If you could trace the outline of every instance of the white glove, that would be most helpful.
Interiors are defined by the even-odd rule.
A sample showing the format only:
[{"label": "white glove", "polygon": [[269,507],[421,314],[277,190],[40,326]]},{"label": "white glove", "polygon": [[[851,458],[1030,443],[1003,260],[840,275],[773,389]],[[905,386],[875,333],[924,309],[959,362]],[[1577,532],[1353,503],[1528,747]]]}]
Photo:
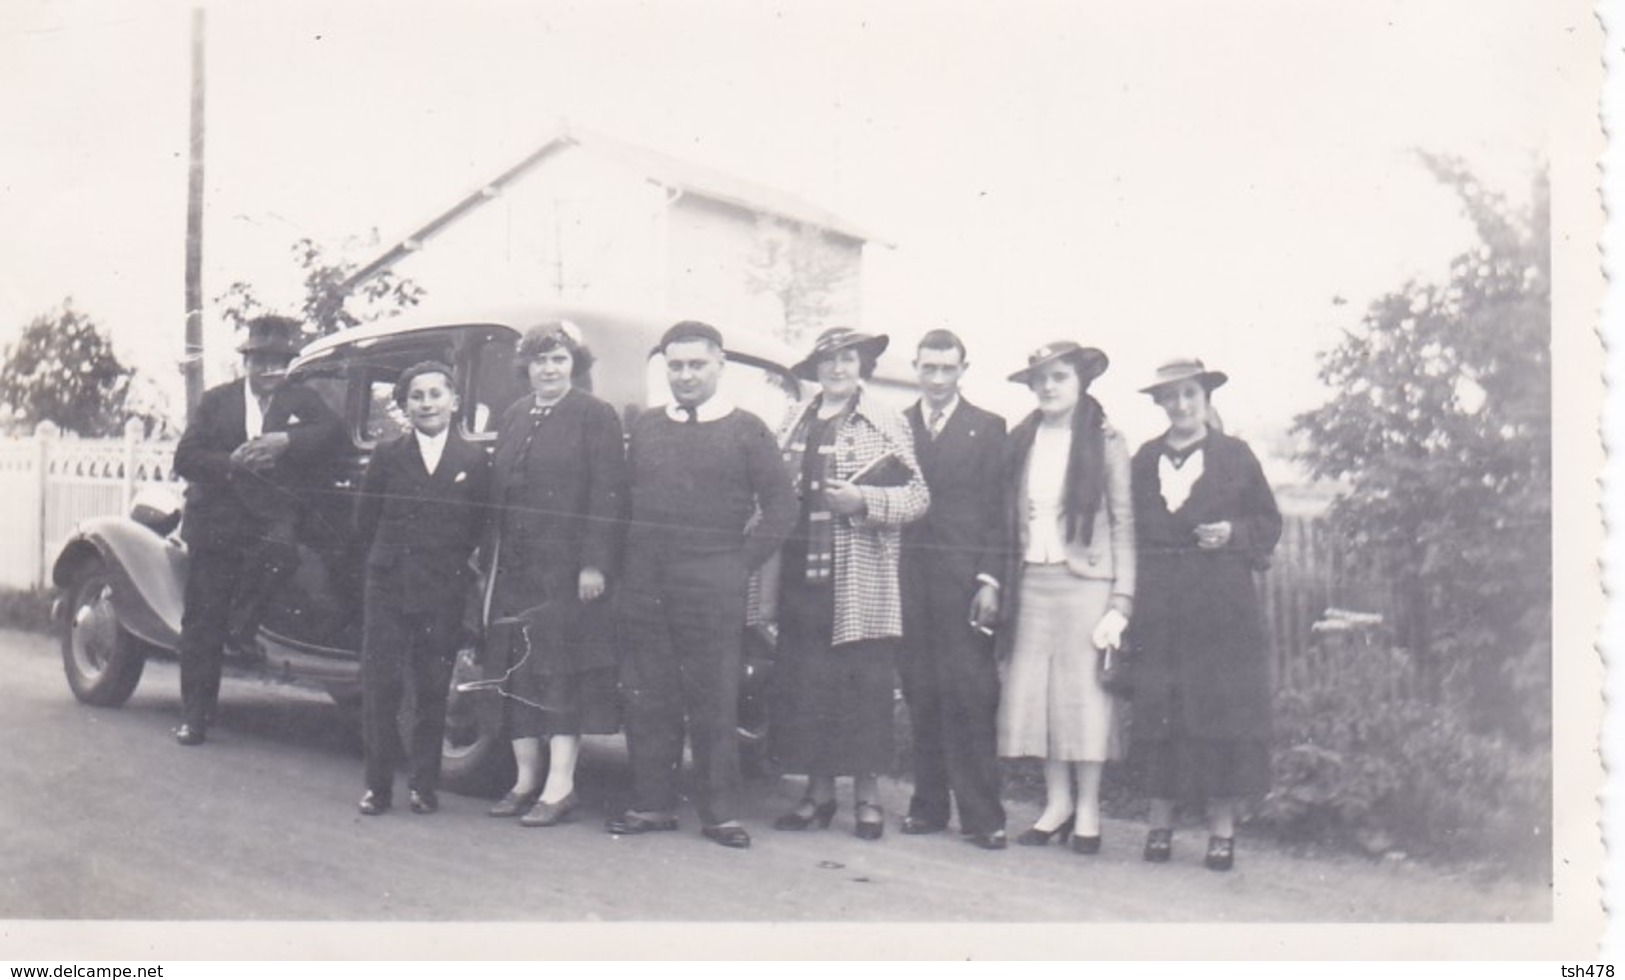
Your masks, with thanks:
[{"label": "white glove", "polygon": [[1116,609],[1109,609],[1100,619],[1094,628],[1091,638],[1094,647],[1103,650],[1114,650],[1120,647],[1123,634],[1128,624],[1126,617]]}]

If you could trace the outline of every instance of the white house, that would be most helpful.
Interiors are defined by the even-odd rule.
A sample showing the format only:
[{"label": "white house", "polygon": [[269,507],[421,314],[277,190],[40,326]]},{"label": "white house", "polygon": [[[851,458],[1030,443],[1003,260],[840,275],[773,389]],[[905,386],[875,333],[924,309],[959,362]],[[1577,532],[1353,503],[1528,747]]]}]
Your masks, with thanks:
[{"label": "white house", "polygon": [[863,249],[870,236],[852,224],[789,194],[603,136],[562,125],[538,148],[442,212],[361,269],[350,280],[351,286],[390,266],[424,286],[433,303],[504,299],[543,299],[665,311],[676,317],[705,319],[723,328],[756,329],[780,334],[820,324],[859,325]]}]

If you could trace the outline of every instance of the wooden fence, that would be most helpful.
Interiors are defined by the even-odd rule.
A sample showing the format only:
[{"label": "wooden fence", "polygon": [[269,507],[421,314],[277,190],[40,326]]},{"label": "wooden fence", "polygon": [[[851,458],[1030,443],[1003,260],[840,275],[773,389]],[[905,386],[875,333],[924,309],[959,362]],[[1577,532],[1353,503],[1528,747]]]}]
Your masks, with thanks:
[{"label": "wooden fence", "polygon": [[52,561],[78,522],[90,517],[127,512],[137,490],[144,484],[166,484],[179,491],[181,486],[171,472],[174,444],[140,439],[139,423],[131,426],[123,439],[89,440],[59,436],[47,422],[34,436],[0,441],[0,543],[0,588],[31,589],[48,586]]},{"label": "wooden fence", "polygon": [[1331,533],[1320,507],[1285,515],[1283,534],[1269,569],[1258,576],[1276,688],[1301,689],[1314,680],[1327,678],[1362,679],[1365,688],[1397,695],[1413,681],[1409,664],[1389,640],[1397,604],[1391,585],[1360,575]]}]

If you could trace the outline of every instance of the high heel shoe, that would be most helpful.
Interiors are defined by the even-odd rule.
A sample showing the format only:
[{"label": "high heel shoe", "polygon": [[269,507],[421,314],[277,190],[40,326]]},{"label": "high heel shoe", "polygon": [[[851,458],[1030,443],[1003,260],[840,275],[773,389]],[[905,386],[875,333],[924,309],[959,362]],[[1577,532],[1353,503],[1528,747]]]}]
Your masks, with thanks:
[{"label": "high heel shoe", "polygon": [[[884,812],[880,805],[872,802],[858,802],[854,808],[855,824],[854,835],[863,840],[879,840],[884,834]],[[865,819],[868,814],[873,814],[873,819]]]},{"label": "high heel shoe", "polygon": [[804,831],[816,824],[819,829],[827,829],[832,821],[837,808],[835,800],[818,803],[809,798],[804,798],[794,810],[775,819],[773,825],[774,829],[784,831]]},{"label": "high heel shoe", "polygon": [[1074,835],[1071,839],[1071,847],[1073,852],[1080,855],[1096,855],[1100,853],[1103,838],[1097,834],[1092,836]]},{"label": "high heel shoe", "polygon": [[1208,869],[1221,872],[1231,870],[1234,863],[1234,837],[1228,837],[1210,836],[1209,843],[1204,862]]},{"label": "high heel shoe", "polygon": [[1024,846],[1046,846],[1053,840],[1058,839],[1063,844],[1071,834],[1075,824],[1075,815],[1069,817],[1055,828],[1046,831],[1034,826],[1023,832],[1016,838],[1016,844]]},{"label": "high heel shoe", "polygon": [[572,818],[578,804],[578,798],[573,790],[562,799],[554,803],[539,801],[524,815],[519,820],[520,825],[526,827],[552,827]]},{"label": "high heel shoe", "polygon": [[1165,828],[1160,829],[1151,829],[1148,833],[1143,852],[1143,860],[1147,862],[1160,863],[1169,861],[1171,853],[1172,830]]},{"label": "high heel shoe", "polygon": [[511,790],[496,804],[487,811],[489,816],[499,818],[509,818],[525,814],[534,807],[539,800],[542,790],[538,788],[527,792],[516,792]]}]

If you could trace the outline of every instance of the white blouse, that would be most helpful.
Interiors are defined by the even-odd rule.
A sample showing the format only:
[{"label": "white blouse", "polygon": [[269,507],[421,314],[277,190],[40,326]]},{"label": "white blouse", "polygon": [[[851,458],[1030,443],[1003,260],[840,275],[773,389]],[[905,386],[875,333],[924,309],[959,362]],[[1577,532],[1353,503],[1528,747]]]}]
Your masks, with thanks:
[{"label": "white blouse", "polygon": [[1039,426],[1028,458],[1026,478],[1027,496],[1027,545],[1024,556],[1026,563],[1045,564],[1064,562],[1066,558],[1061,529],[1065,480],[1071,445],[1072,430],[1068,428],[1052,428]]},{"label": "white blouse", "polygon": [[1178,463],[1165,452],[1159,456],[1158,469],[1161,494],[1170,513],[1176,512],[1187,500],[1195,483],[1204,472],[1204,453],[1202,449],[1196,449]]}]

